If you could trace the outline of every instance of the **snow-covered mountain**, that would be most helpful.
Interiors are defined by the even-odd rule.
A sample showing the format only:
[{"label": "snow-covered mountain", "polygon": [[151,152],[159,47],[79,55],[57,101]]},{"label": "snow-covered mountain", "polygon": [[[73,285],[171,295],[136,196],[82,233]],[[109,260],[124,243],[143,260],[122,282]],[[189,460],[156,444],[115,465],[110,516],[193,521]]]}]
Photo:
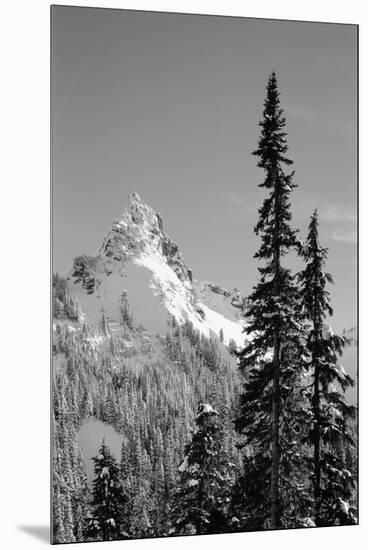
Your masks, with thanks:
[{"label": "snow-covered mountain", "polygon": [[116,325],[119,317],[119,306],[122,296],[126,296],[132,309],[135,320],[152,333],[165,333],[168,312],[180,325],[189,320],[195,329],[207,337],[215,336],[222,339],[226,345],[233,339],[239,347],[244,344],[243,324],[241,313],[244,306],[244,300],[237,290],[229,291],[209,282],[196,281],[193,277],[192,270],[187,266],[177,245],[165,232],[161,215],[144,202],[136,192],[129,197],[129,205],[120,218],[113,222],[96,256],[81,256],[76,258],[68,281],[74,281],[70,291],[80,300],[83,313],[89,322],[97,321],[103,311],[112,328]]}]

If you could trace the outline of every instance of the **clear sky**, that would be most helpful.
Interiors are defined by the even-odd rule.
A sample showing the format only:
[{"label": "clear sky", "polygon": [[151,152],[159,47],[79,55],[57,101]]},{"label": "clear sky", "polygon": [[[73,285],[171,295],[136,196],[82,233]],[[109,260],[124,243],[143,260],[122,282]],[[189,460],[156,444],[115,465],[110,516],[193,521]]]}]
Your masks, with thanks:
[{"label": "clear sky", "polygon": [[253,256],[259,245],[253,230],[265,191],[257,187],[264,177],[251,153],[256,146],[268,74],[275,68],[278,78],[282,104],[285,109],[290,156],[294,161],[296,189],[292,196],[293,226],[300,228],[303,239],[313,208],[319,208],[321,241],[330,251],[329,269],[336,281],[332,292],[335,317],[333,324],[338,330],[356,324],[356,205],[357,197],[356,128],[357,86],[356,63],[356,26],[187,15],[55,6],[52,10],[52,116],[54,247],[54,270],[64,274],[70,270],[73,258],[80,253],[95,254],[112,222],[126,207],[129,193],[137,191],[145,201],[162,214],[166,231],[178,244],[196,279],[211,280],[228,288],[237,287],[246,295],[256,280],[256,263]]}]

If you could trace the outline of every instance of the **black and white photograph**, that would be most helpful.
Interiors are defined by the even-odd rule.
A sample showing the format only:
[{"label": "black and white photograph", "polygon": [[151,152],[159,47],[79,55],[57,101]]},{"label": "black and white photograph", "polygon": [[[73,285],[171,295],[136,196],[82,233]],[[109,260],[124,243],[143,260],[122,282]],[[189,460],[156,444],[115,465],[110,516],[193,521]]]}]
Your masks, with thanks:
[{"label": "black and white photograph", "polygon": [[352,526],[359,525],[358,439],[358,26],[353,24],[158,12],[53,5],[51,9],[52,354],[51,361],[51,543],[58,544]]}]

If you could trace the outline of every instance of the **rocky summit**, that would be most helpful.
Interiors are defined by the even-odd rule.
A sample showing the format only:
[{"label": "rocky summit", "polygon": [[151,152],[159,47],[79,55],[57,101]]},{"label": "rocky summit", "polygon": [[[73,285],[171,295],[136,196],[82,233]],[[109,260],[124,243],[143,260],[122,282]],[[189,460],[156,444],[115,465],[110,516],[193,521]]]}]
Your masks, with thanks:
[{"label": "rocky summit", "polygon": [[122,215],[119,220],[113,222],[111,229],[106,237],[100,250],[100,254],[108,259],[124,264],[129,260],[133,260],[142,256],[156,253],[161,255],[183,283],[192,281],[192,272],[186,265],[176,243],[174,242],[164,233],[162,217],[143,201],[137,193],[132,193],[129,198],[129,207]]}]

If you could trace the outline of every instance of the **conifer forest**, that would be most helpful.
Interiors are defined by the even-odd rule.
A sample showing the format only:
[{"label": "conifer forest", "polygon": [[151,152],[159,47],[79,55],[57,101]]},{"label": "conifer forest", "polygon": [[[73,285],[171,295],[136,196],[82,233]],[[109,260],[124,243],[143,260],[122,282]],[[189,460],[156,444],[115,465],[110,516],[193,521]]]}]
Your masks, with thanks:
[{"label": "conifer forest", "polygon": [[[97,541],[349,525],[358,523],[357,451],[357,403],[348,396],[357,382],[342,366],[343,352],[356,343],[349,332],[335,333],[331,290],[335,274],[329,272],[329,251],[319,234],[323,223],[316,204],[302,228],[295,226],[292,212],[299,175],[290,156],[281,82],[273,71],[267,81],[258,134],[254,136],[253,160],[260,178],[251,185],[258,186],[261,196],[254,232],[241,236],[254,244],[254,257],[244,257],[244,270],[251,263],[258,269],[251,292],[245,296],[211,284],[199,286],[176,245],[164,232],[162,218],[135,193],[123,218],[113,224],[96,257],[84,255],[76,257],[68,275],[53,274],[52,457],[52,525],[54,543]],[[79,434],[86,421],[98,422],[113,429],[121,444],[118,454],[104,437],[96,439],[94,456],[84,456]],[[140,322],[133,290],[145,285],[146,298],[142,298],[141,311],[156,307],[157,330]],[[149,286],[128,270],[131,264],[154,275]]]}]

